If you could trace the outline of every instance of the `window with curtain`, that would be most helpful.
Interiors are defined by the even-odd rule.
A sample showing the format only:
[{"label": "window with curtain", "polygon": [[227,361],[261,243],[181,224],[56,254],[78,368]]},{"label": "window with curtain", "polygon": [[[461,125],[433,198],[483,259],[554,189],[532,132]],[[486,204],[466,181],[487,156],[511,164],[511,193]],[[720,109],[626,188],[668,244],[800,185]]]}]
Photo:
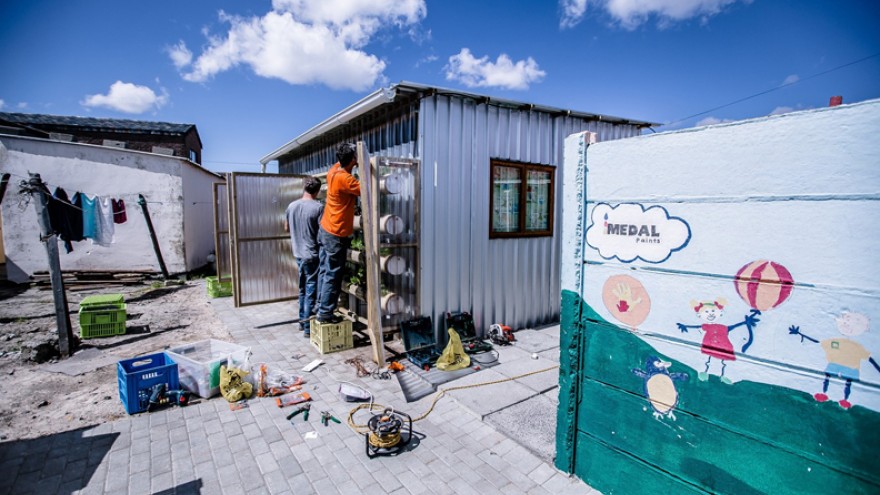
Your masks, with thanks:
[{"label": "window with curtain", "polygon": [[553,236],[553,199],[555,169],[550,166],[491,160],[490,219],[490,238]]}]

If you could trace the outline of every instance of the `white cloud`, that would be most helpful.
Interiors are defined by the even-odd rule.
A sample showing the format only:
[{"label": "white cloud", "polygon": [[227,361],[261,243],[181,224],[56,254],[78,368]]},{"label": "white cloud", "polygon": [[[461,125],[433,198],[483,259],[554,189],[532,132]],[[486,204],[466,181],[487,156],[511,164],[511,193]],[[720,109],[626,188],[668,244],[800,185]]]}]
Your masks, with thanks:
[{"label": "white cloud", "polygon": [[1,111],[5,104],[5,101],[1,99],[0,100],[0,109]]},{"label": "white cloud", "polygon": [[587,4],[587,0],[560,0],[561,17],[560,22],[560,28],[562,29],[571,28],[580,23],[586,11]]},{"label": "white cloud", "polygon": [[710,116],[702,119],[695,124],[696,127],[712,125],[720,124],[725,123],[734,122],[734,119],[723,119],[715,117]]},{"label": "white cloud", "polygon": [[183,41],[181,41],[176,45],[166,49],[176,68],[181,69],[189,65],[192,61],[193,56],[192,52],[188,49]]},{"label": "white cloud", "polygon": [[787,76],[784,80],[781,85],[783,86],[796,83],[800,80],[798,75],[794,74]]},{"label": "white cloud", "polygon": [[438,60],[438,57],[434,55],[429,55],[419,60],[415,63],[415,67],[417,68],[422,65],[432,63]]},{"label": "white cloud", "polygon": [[571,27],[580,22],[588,6],[592,5],[610,15],[614,21],[626,29],[634,29],[654,16],[661,28],[673,23],[699,17],[704,21],[710,17],[719,13],[726,7],[739,1],[749,3],[753,0],[560,0],[559,4],[562,11],[561,28]]},{"label": "white cloud", "polygon": [[149,87],[117,81],[111,85],[107,94],[101,94],[87,95],[81,104],[88,107],[104,107],[126,113],[136,114],[143,113],[154,108],[159,109],[168,102],[168,94],[163,90],[163,95],[158,95]]},{"label": "white cloud", "polygon": [[209,36],[207,48],[196,58],[182,75],[188,81],[203,82],[220,73],[241,65],[248,67],[259,76],[280,79],[291,84],[322,84],[335,89],[364,90],[383,80],[382,73],[387,65],[376,56],[363,50],[378,32],[391,26],[402,28],[416,26],[427,14],[425,0],[273,0],[273,10],[261,17],[247,17],[233,16],[220,12],[220,19],[229,24],[229,31],[222,36]]},{"label": "white cloud", "polygon": [[500,54],[495,62],[491,62],[487,56],[478,59],[473,56],[468,48],[463,48],[460,53],[449,58],[449,62],[445,67],[447,80],[453,80],[458,81],[469,87],[498,87],[508,89],[528,89],[530,83],[541,81],[546,74],[531,57],[514,63],[506,54]]},{"label": "white cloud", "polygon": [[775,108],[767,115],[776,115],[788,113],[794,111],[794,108],[786,106],[779,106]]},{"label": "white cloud", "polygon": [[28,103],[26,102],[20,102],[17,104],[17,108],[20,109],[25,109],[28,107]]}]

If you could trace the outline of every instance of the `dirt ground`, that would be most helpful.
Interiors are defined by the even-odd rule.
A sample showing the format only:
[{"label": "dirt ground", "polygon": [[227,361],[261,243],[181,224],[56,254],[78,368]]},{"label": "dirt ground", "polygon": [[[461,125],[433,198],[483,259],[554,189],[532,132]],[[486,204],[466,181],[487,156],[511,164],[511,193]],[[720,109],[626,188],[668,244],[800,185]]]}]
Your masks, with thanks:
[{"label": "dirt ground", "polygon": [[89,295],[122,293],[127,303],[126,335],[83,340],[79,350],[90,358],[80,362],[80,366],[88,371],[74,376],[54,371],[62,361],[52,360],[41,363],[33,361],[45,359],[46,342],[54,340],[57,346],[56,323],[52,290],[23,285],[0,285],[0,417],[0,441],[30,438],[108,422],[126,415],[118,393],[116,361],[160,351],[168,347],[210,338],[232,341],[210,304],[203,280],[188,281],[182,285],[165,286],[147,281],[140,285],[111,287],[67,293],[74,335],[79,335],[78,309],[80,300]]}]

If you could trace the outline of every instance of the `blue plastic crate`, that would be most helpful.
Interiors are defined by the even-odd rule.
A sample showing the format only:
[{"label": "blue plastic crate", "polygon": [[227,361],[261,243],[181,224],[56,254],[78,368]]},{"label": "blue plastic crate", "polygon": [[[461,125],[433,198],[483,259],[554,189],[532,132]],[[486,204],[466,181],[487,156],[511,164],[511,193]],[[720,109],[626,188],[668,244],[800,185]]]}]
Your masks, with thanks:
[{"label": "blue plastic crate", "polygon": [[134,414],[147,410],[153,387],[164,383],[169,391],[179,389],[178,365],[163,352],[120,361],[117,365],[120,398],[128,414]]}]

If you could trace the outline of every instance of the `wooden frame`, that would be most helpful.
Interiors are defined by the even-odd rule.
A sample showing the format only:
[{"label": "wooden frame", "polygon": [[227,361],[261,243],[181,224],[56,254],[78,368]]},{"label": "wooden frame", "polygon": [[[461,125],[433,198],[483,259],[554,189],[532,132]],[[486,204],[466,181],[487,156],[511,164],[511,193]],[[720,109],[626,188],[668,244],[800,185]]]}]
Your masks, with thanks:
[{"label": "wooden frame", "polygon": [[[544,165],[509,161],[491,158],[489,184],[490,189],[489,206],[489,239],[504,238],[521,238],[553,236],[554,230],[555,195],[555,167]],[[501,167],[517,169],[520,173],[520,180],[518,200],[519,204],[517,224],[517,230],[509,232],[500,232],[495,230],[494,226],[495,184],[494,180],[496,167]],[[528,186],[528,171],[535,171],[549,174],[550,179],[547,206],[548,210],[547,214],[548,228],[540,230],[526,230],[526,213]]]},{"label": "wooden frame", "polygon": [[371,158],[364,142],[360,141],[357,145],[357,161],[363,177],[361,185],[362,212],[364,217],[363,228],[366,259],[367,293],[366,297],[368,309],[367,318],[373,353],[373,360],[381,367],[385,364],[383,333],[381,322],[381,315],[379,269],[378,203],[379,181],[375,163]]}]

